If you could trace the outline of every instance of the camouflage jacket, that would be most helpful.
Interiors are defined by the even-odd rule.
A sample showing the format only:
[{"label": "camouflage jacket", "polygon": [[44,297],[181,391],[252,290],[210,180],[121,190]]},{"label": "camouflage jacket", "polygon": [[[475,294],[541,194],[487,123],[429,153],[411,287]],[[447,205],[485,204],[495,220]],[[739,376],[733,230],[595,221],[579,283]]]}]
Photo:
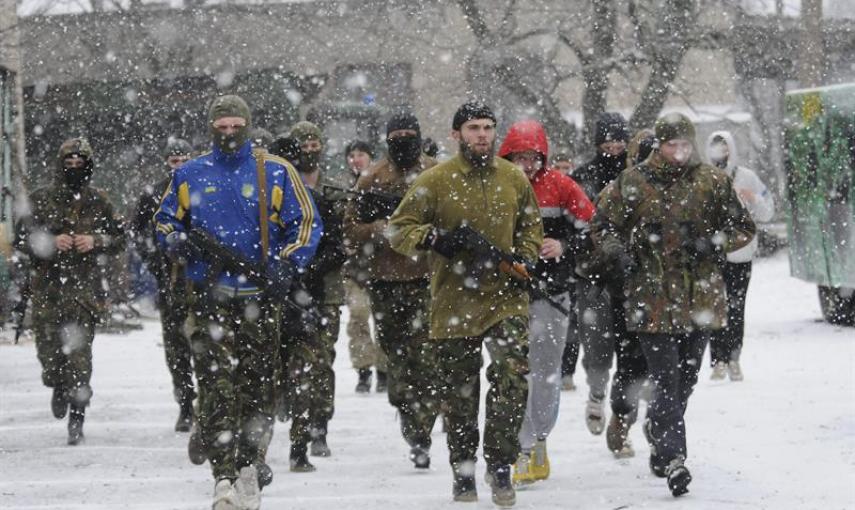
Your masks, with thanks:
[{"label": "camouflage jacket", "polygon": [[[69,302],[73,300],[83,307],[95,313],[104,303],[106,296],[106,287],[102,281],[109,269],[109,260],[103,255],[113,255],[122,251],[126,244],[122,219],[114,212],[114,208],[105,194],[88,186],[83,187],[79,194],[73,195],[61,186],[39,188],[30,195],[31,215],[21,219],[16,240],[16,247],[31,257],[33,303],[52,301]],[[55,237],[60,234],[81,235],[93,235],[95,248],[88,252],[82,253],[73,249],[63,252],[56,250]]]},{"label": "camouflage jacket", "polygon": [[[729,178],[721,171],[708,165],[692,164],[682,170],[669,167],[657,153],[645,162],[625,171],[602,191],[597,200],[597,210],[592,229],[593,238],[600,253],[623,249],[635,263],[623,285],[629,308],[626,313],[628,330],[640,332],[678,334],[700,329],[720,329],[726,325],[727,307],[725,287],[720,268],[724,254],[749,244],[755,233],[755,225],[734,192]],[[721,255],[694,258],[686,248],[687,232],[693,236],[707,238],[720,248]]]}]

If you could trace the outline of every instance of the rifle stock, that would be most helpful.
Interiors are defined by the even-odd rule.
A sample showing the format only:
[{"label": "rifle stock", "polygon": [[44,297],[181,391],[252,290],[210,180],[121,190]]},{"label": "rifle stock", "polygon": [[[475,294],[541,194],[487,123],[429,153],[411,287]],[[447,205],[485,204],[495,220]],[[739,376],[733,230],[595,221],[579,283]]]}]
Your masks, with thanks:
[{"label": "rifle stock", "polygon": [[322,185],[322,194],[326,197],[329,191],[341,193],[347,196],[344,200],[352,200],[356,201],[357,215],[361,223],[370,223],[379,219],[385,219],[391,216],[400,203],[403,198],[393,194],[375,190],[369,190],[347,189],[331,185]]}]

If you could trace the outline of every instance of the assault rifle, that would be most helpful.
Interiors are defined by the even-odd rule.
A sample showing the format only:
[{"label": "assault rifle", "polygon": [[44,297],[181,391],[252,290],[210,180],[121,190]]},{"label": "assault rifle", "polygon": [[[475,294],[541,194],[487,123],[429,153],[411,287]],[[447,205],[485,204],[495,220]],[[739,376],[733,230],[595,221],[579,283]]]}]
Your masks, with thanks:
[{"label": "assault rifle", "polygon": [[401,201],[402,197],[389,193],[375,190],[364,190],[348,189],[331,185],[322,185],[322,193],[324,197],[330,200],[337,200],[330,197],[331,192],[342,194],[346,197],[344,200],[355,200],[358,218],[360,222],[366,223],[370,223],[379,219],[385,219],[391,216],[397,208]]},{"label": "assault rifle", "polygon": [[[224,270],[234,274],[240,274],[264,292],[272,291],[272,283],[267,274],[266,268],[260,264],[246,259],[220,243],[209,233],[198,228],[193,228],[186,232],[188,242],[192,244],[210,263],[211,267],[221,271]],[[312,309],[300,305],[289,296],[277,296],[277,301],[283,302],[286,306],[300,312],[304,317],[317,323],[321,320]]]},{"label": "assault rifle", "polygon": [[501,272],[507,274],[516,282],[523,286],[534,299],[543,299],[552,307],[566,316],[570,316],[571,310],[552,298],[540,285],[540,279],[529,273],[525,263],[492,244],[478,232],[465,226],[462,230],[462,242],[464,249],[470,252],[477,261],[481,261],[491,264]]}]

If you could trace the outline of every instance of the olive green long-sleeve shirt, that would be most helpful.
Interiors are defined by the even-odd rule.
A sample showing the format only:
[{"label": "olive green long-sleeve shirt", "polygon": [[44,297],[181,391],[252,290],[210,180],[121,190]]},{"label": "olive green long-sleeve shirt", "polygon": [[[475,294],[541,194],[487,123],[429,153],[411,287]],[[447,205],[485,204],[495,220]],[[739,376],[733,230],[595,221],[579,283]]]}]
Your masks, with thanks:
[{"label": "olive green long-sleeve shirt", "polygon": [[[465,223],[478,232],[500,249],[520,256],[532,263],[536,262],[543,239],[542,221],[534,192],[526,176],[511,163],[496,157],[489,167],[475,169],[459,155],[454,158],[423,172],[413,183],[390,221],[389,232],[392,248],[407,256],[416,256],[423,247],[424,238],[433,228],[449,231]],[[508,276],[474,258],[471,253],[461,252],[450,260],[430,251],[429,262],[431,273],[431,313],[430,338],[442,339],[478,336],[503,319],[513,316],[528,316],[528,293]]]}]

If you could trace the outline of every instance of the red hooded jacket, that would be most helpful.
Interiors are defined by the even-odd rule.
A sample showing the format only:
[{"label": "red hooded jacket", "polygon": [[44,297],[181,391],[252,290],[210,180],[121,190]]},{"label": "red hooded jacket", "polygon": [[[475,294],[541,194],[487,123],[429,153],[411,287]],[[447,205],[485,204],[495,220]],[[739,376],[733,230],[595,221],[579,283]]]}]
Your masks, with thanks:
[{"label": "red hooded jacket", "polygon": [[559,293],[567,290],[572,281],[575,250],[583,244],[581,237],[586,235],[587,225],[595,214],[594,206],[580,186],[570,177],[546,167],[548,159],[548,142],[544,128],[539,122],[531,120],[516,122],[510,128],[498,152],[499,157],[506,157],[514,153],[534,151],[542,155],[543,167],[529,179],[535,192],[543,219],[545,237],[557,239],[563,243],[565,248],[564,256],[557,260],[540,260],[536,271],[540,276],[548,281],[548,292]]}]

